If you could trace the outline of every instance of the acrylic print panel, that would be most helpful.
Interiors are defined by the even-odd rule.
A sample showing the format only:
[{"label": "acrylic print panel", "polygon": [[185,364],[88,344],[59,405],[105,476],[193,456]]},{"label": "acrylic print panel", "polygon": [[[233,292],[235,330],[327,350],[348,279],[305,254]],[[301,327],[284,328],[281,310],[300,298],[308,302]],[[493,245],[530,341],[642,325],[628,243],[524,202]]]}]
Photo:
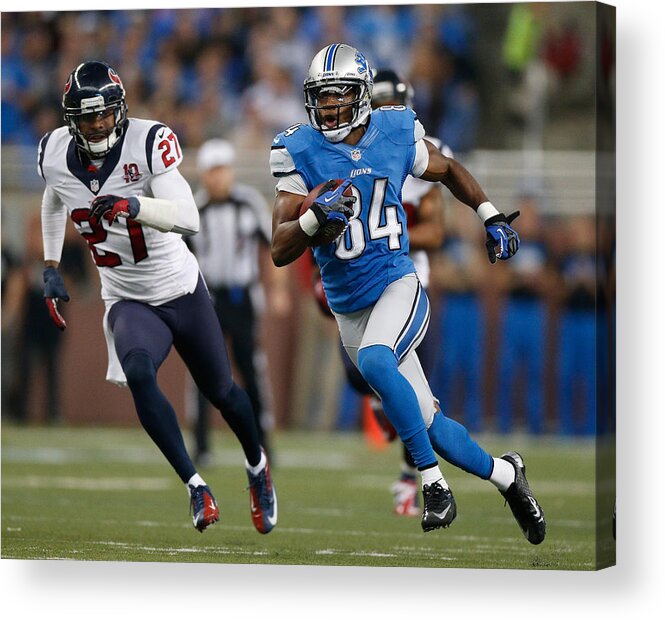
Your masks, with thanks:
[{"label": "acrylic print panel", "polygon": [[[3,318],[13,322],[3,337],[2,558],[375,567],[496,568],[591,571],[613,565],[614,456],[615,215],[614,206],[614,8],[599,3],[405,5],[23,12],[3,13],[3,158]],[[42,143],[41,171],[50,185],[57,173],[75,186],[96,173],[62,126],[61,94],[72,68],[90,59],[107,61],[123,81],[130,120],[111,159],[120,196],[173,161],[199,198],[203,182],[199,153],[208,139],[224,139],[234,147],[235,183],[248,186],[269,219],[275,195],[272,172],[311,190],[313,174],[353,178],[358,204],[342,246],[345,261],[374,265],[366,248],[389,246],[407,272],[405,229],[429,303],[429,326],[423,343],[417,342],[427,314],[424,296],[397,354],[414,346],[442,412],[430,434],[440,453],[439,466],[456,500],[457,517],[449,527],[423,533],[421,477],[405,464],[401,441],[384,438],[388,417],[409,438],[404,422],[418,422],[397,374],[380,387],[389,414],[376,416],[376,403],[340,350],[338,329],[325,308],[308,253],[286,266],[274,268],[267,253],[259,255],[262,296],[235,281],[221,283],[216,296],[227,333],[234,377],[250,393],[266,438],[279,505],[276,529],[262,536],[252,523],[244,452],[232,428],[211,408],[202,431],[197,393],[179,356],[171,353],[158,374],[158,384],[175,411],[186,447],[218,501],[222,517],[200,534],[192,526],[187,488],[138,421],[131,392],[105,381],[107,354],[101,323],[104,311],[89,249],[100,259],[105,236],[127,222],[68,225],[61,268],[71,300],[63,305],[68,330],[56,332],[43,305],[40,206],[45,183],[34,167]],[[401,85],[411,86],[414,95],[370,116],[367,135],[390,141],[391,150],[372,151],[371,141],[333,146],[311,127],[301,91],[312,58],[323,48],[322,70],[333,70],[345,54],[342,42],[363,52],[347,60],[365,85],[370,68],[395,71],[398,80],[377,81],[375,93],[399,97]],[[476,180],[498,212],[521,214],[511,225],[521,239],[514,257],[489,264],[484,223],[447,188],[381,185],[413,160],[413,115],[402,104],[414,109],[428,136],[438,139]],[[522,455],[537,508],[525,500],[534,521],[544,512],[548,533],[538,545],[529,544],[497,488],[513,475],[509,461],[497,459],[508,450]],[[253,314],[258,343],[254,370],[247,370],[246,340],[229,336]],[[199,263],[221,237],[201,211]],[[174,132],[159,137],[129,133],[137,119],[152,119]],[[379,336],[396,322],[402,298],[377,320]],[[178,443],[178,435],[159,414],[157,435]],[[339,171],[318,153],[349,151]],[[426,441],[410,444],[422,462]],[[395,201],[371,200],[376,187]],[[168,411],[162,399],[152,399],[161,413]],[[34,362],[39,352],[55,364]],[[428,512],[445,512],[445,501]],[[237,261],[241,248],[224,258]],[[144,222],[150,240],[158,234]],[[501,224],[495,235],[511,233]]]}]

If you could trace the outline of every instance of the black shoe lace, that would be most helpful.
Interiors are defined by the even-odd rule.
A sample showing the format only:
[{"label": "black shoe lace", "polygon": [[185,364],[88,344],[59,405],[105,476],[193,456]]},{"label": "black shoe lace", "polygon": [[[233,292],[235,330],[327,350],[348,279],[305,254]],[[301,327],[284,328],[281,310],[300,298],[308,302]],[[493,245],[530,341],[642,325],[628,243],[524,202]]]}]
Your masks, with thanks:
[{"label": "black shoe lace", "polygon": [[434,483],[428,486],[424,490],[424,498],[426,511],[441,512],[444,506],[446,495],[445,491],[439,483]]}]

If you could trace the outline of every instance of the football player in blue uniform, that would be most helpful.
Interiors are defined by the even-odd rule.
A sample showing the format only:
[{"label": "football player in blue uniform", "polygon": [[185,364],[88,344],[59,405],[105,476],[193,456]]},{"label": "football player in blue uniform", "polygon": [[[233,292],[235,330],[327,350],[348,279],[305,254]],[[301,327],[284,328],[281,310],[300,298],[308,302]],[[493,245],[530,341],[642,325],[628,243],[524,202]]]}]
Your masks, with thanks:
[{"label": "football player in blue uniform", "polygon": [[[330,307],[335,315],[346,352],[381,399],[386,414],[413,457],[422,478],[424,509],[421,524],[424,531],[450,526],[456,515],[455,499],[440,470],[435,452],[453,464],[495,484],[506,500],[528,541],[538,545],[545,537],[545,518],[527,483],[523,459],[514,451],[495,459],[473,441],[463,426],[444,416],[429,387],[415,351],[429,324],[429,304],[410,258],[405,212],[401,202],[402,185],[407,175],[444,183],[457,199],[475,209],[486,228],[489,260],[508,259],[518,250],[519,238],[510,225],[516,214],[506,217],[493,206],[475,179],[456,160],[448,158],[424,138],[425,132],[413,111],[403,106],[387,106],[371,112],[372,71],[363,54],[349,45],[336,43],[325,47],[315,55],[304,83],[305,106],[311,123],[293,125],[275,137],[270,154],[271,171],[278,179],[273,215],[272,258],[277,267],[291,263],[312,245]],[[302,208],[306,197],[315,187],[331,179],[344,179],[343,183],[321,192],[306,210]],[[336,228],[338,234],[333,242],[321,242],[320,230]]]}]

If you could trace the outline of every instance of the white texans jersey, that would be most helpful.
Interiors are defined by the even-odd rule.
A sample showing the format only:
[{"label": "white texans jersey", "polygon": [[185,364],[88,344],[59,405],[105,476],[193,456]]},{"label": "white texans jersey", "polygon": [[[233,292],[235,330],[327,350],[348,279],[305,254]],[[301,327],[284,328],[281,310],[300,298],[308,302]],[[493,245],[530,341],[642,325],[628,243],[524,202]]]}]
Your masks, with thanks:
[{"label": "white texans jersey", "polygon": [[[410,225],[417,223],[419,205],[422,198],[432,189],[433,183],[410,175],[405,180],[402,190],[402,203],[407,214],[407,223]],[[412,250],[409,255],[414,264],[418,276],[423,287],[428,289],[430,278],[430,266],[427,250]],[[431,142],[447,157],[453,157],[452,150],[446,145],[442,145],[441,141],[436,138],[429,136],[425,136],[425,139]]]},{"label": "white texans jersey", "polygon": [[61,127],[43,137],[39,146],[38,172],[47,183],[47,195],[56,194],[51,204],[44,204],[43,209],[51,214],[66,209],[77,230],[87,242],[93,259],[100,274],[103,298],[107,305],[122,299],[130,299],[154,305],[159,305],[193,291],[198,279],[198,263],[179,234],[162,232],[129,219],[120,218],[111,224],[104,219],[93,225],[89,217],[89,206],[95,197],[105,195],[153,197],[149,182],[153,177],[177,168],[182,160],[182,153],[176,136],[170,128],[155,121],[130,118],[119,142],[97,167],[79,152],[67,127]]}]

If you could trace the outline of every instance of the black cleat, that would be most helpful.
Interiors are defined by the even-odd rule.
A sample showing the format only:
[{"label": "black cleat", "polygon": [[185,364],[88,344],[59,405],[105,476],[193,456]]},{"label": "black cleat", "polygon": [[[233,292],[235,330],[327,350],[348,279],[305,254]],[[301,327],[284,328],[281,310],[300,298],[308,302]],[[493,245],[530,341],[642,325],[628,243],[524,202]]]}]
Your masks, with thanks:
[{"label": "black cleat", "polygon": [[424,485],[423,489],[424,507],[421,524],[423,531],[427,532],[439,528],[445,528],[450,526],[456,516],[456,505],[455,500],[450,489],[444,489],[439,482],[435,482],[430,485]]},{"label": "black cleat", "polygon": [[499,491],[509,506],[525,537],[530,543],[535,545],[539,544],[544,540],[546,531],[546,524],[543,511],[531,491],[525,475],[526,469],[522,457],[514,451],[510,451],[499,457],[512,464],[515,469],[516,475],[515,482],[504,492]]}]

